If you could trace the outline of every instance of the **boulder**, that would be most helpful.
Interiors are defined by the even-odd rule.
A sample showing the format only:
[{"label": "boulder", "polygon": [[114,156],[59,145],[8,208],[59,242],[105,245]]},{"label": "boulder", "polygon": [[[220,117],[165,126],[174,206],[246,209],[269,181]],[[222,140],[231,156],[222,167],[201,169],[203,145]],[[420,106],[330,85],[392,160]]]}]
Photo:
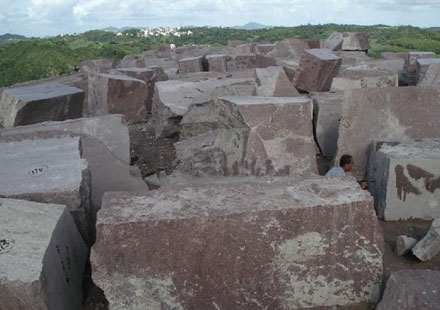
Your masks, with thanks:
[{"label": "boulder", "polygon": [[207,54],[206,59],[208,62],[209,71],[216,72],[226,72],[227,70],[227,62],[230,61],[231,57],[225,54],[211,54],[213,55],[208,55]]},{"label": "boulder", "polygon": [[72,217],[63,205],[36,203],[23,200],[6,199],[0,198],[0,288],[1,308],[10,310],[33,309],[55,309],[76,310],[81,308],[83,294],[82,285],[88,250],[77,229]]},{"label": "boulder", "polygon": [[424,79],[426,73],[431,65],[440,65],[440,58],[419,58],[421,59],[417,59],[416,66],[417,84]]},{"label": "boulder", "polygon": [[88,60],[84,61],[80,64],[80,68],[79,72],[86,76],[90,74],[109,73],[111,69],[115,68],[115,64],[113,60],[114,59],[98,59],[94,60]]},{"label": "boulder", "polygon": [[396,242],[396,252],[398,256],[402,256],[409,252],[417,242],[419,240],[403,235],[399,235]]},{"label": "boulder", "polygon": [[424,77],[420,80],[418,85],[424,87],[435,87],[439,89],[440,89],[440,64],[431,64],[425,73]]},{"label": "boulder", "polygon": [[195,57],[189,57],[181,59],[178,62],[178,70],[179,74],[186,73],[195,72],[208,71],[207,68],[205,56],[197,56]]},{"label": "boulder", "polygon": [[223,80],[213,79],[198,82],[170,81],[156,83],[155,95],[153,99],[153,106],[152,111],[156,137],[164,137],[174,135],[178,133],[178,126],[182,117],[188,110],[189,106],[193,104],[207,102],[213,99],[228,95],[243,96],[250,96],[255,94],[256,88],[255,79],[225,79]]},{"label": "boulder", "polygon": [[345,70],[339,74],[333,79],[331,87],[331,91],[344,91],[350,89],[370,88],[393,87],[398,87],[398,76],[399,75],[384,71],[372,70]]},{"label": "boulder", "polygon": [[322,179],[299,181],[283,178],[279,180],[247,182],[227,178],[227,182],[185,186],[174,186],[153,191],[148,194],[106,193],[97,223],[97,241],[92,249],[91,260],[94,282],[103,290],[111,309],[212,309],[306,309],[318,307],[344,306],[378,301],[382,276],[382,258],[384,250],[382,230],[375,215],[371,196],[350,179]]},{"label": "boulder", "polygon": [[295,88],[289,80],[282,67],[278,66],[272,66],[274,67],[260,68],[256,68],[256,81],[258,86],[257,89],[257,96],[274,97],[291,97],[300,96],[299,92]]},{"label": "boulder", "polygon": [[365,33],[353,32],[344,32],[343,35],[343,40],[341,49],[344,51],[367,51],[370,47],[368,39]]},{"label": "boulder", "polygon": [[0,196],[11,198],[25,199],[39,202],[63,204],[67,206],[74,217],[79,230],[84,240],[90,244],[93,238],[93,229],[90,224],[93,216],[93,211],[90,205],[90,180],[86,162],[81,156],[81,145],[79,137],[45,138],[21,140],[19,136],[11,136],[0,139],[0,160],[2,168],[0,172]]},{"label": "boulder", "polygon": [[0,101],[0,127],[9,128],[17,126],[33,124],[48,121],[62,121],[68,119],[80,118],[82,115],[84,96],[84,91],[78,88],[64,85],[59,83],[51,82],[36,85],[8,88],[4,89]]},{"label": "boulder", "polygon": [[147,113],[151,113],[152,104],[152,100],[154,92],[155,83],[159,81],[166,81],[169,79],[167,75],[161,67],[151,67],[149,68],[120,68],[116,70],[117,74],[123,74],[129,76],[138,80],[144,81],[147,87],[147,97],[145,102],[147,111]]},{"label": "boulder", "polygon": [[440,303],[440,295],[439,291],[440,281],[440,271],[434,270],[400,270],[392,273],[387,282],[383,297],[380,303],[377,305],[376,310],[399,310],[403,309],[410,310],[437,310]]},{"label": "boulder", "polygon": [[326,39],[325,40],[323,44],[323,48],[330,49],[328,50],[335,51],[340,51],[342,48],[342,46],[344,38],[342,33],[340,32],[334,32]]},{"label": "boulder", "polygon": [[296,88],[305,91],[328,91],[330,90],[333,78],[337,75],[341,66],[341,59],[327,49],[308,49],[303,53],[299,67],[294,79],[294,84]]},{"label": "boulder", "polygon": [[263,55],[266,55],[275,49],[276,45],[277,44],[257,44],[255,47],[255,53]]},{"label": "boulder", "polygon": [[432,88],[406,87],[390,87],[385,88],[350,90],[346,91],[342,100],[342,111],[339,129],[338,146],[336,161],[344,154],[350,154],[354,157],[355,163],[352,173],[360,180],[366,180],[367,156],[368,147],[373,140],[377,141],[419,139],[440,136],[440,119],[434,111],[439,111],[440,107],[439,97],[440,91]]},{"label": "boulder", "polygon": [[[244,152],[237,155],[243,156],[238,163],[241,169],[240,174],[263,175],[283,175],[317,173],[312,123],[312,113],[313,107],[310,99],[302,97],[224,97],[219,100],[192,106],[184,116],[181,122],[181,132],[183,137],[191,137],[217,129],[227,129],[236,128],[249,130],[249,136],[245,141]],[[231,165],[237,164],[231,161]]]},{"label": "boulder", "polygon": [[99,74],[93,76],[89,75],[89,98],[88,102],[90,115],[121,114],[125,115],[127,123],[131,124],[145,121],[147,116],[147,107],[146,103],[148,96],[148,88],[144,81],[120,74]]},{"label": "boulder", "polygon": [[371,150],[368,179],[373,183],[371,188],[375,199],[378,215],[385,220],[402,220],[412,218],[430,219],[440,217],[440,138],[401,142],[376,142],[375,151]]},{"label": "boulder", "polygon": [[433,221],[429,230],[425,237],[416,244],[412,249],[413,254],[422,261],[427,261],[438,255],[440,252],[440,218],[438,218]]},{"label": "boulder", "polygon": [[337,148],[337,143],[339,132],[339,120],[342,110],[342,99],[343,93],[341,92],[332,93],[328,92],[312,92],[311,96],[314,106],[313,113],[314,115],[313,119],[315,130],[315,137],[320,151],[323,156],[331,158],[335,156]]}]

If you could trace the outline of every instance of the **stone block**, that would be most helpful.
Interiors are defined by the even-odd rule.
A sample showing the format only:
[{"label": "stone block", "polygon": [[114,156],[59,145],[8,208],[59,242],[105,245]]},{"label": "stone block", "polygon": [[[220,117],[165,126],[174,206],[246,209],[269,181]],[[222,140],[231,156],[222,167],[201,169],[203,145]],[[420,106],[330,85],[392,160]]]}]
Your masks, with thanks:
[{"label": "stone block", "polygon": [[330,90],[333,78],[337,75],[341,66],[341,59],[327,49],[307,49],[302,55],[298,71],[295,76],[294,83],[297,89],[308,91],[328,91]]},{"label": "stone block", "polygon": [[250,43],[245,43],[247,44],[241,44],[237,45],[234,49],[234,54],[249,54],[254,53],[254,44]]},{"label": "stone block", "polygon": [[38,202],[62,204],[67,206],[74,217],[80,233],[86,242],[91,243],[93,230],[90,223],[93,213],[90,204],[90,183],[87,163],[81,156],[81,145],[79,137],[45,138],[21,140],[19,136],[2,137],[0,144],[0,159],[2,168],[0,172],[0,196],[11,198],[25,199]]},{"label": "stone block", "polygon": [[288,38],[278,42],[273,50],[266,55],[274,58],[287,58],[300,59],[305,50],[310,48],[306,42],[296,38]]},{"label": "stone block", "polygon": [[38,123],[46,121],[62,121],[68,119],[80,118],[82,115],[84,96],[84,91],[78,88],[64,85],[59,83],[50,82],[36,85],[8,88],[4,89],[0,101],[0,126],[7,128]]},{"label": "stone block", "polygon": [[[367,63],[371,63],[369,64],[374,65],[376,64],[376,60],[368,55],[366,52],[362,51],[335,51],[334,54],[342,59],[342,63],[341,67],[344,69],[352,69],[349,67],[354,66],[363,66]],[[401,66],[400,66],[398,70],[401,70]]]},{"label": "stone block", "polygon": [[440,58],[419,58],[421,59],[417,59],[416,66],[417,84],[424,79],[425,75],[427,71],[431,65],[440,65]]},{"label": "stone block", "polygon": [[386,284],[386,288],[384,292],[383,297],[379,304],[377,305],[376,310],[399,310],[403,309],[410,310],[437,310],[440,303],[440,294],[438,290],[440,283],[440,271],[434,270],[400,270],[392,273]]},{"label": "stone block", "polygon": [[189,73],[194,72],[208,71],[207,69],[207,65],[205,64],[206,60],[204,56],[198,56],[194,57],[189,57],[181,59],[178,62],[178,70],[179,74]]},{"label": "stone block", "polygon": [[266,68],[272,66],[277,66],[277,62],[275,58],[266,56],[259,54],[257,54],[255,58],[256,60],[256,68]]},{"label": "stone block", "polygon": [[89,98],[88,102],[90,115],[121,114],[125,115],[126,121],[130,124],[144,122],[147,116],[147,107],[146,103],[148,96],[148,89],[145,82],[125,75],[107,74],[99,74],[93,76],[89,75]]},{"label": "stone block", "polygon": [[239,40],[228,40],[228,42],[227,47],[232,48],[234,48],[238,46],[239,45],[245,44],[245,41]]},{"label": "stone block", "polygon": [[217,129],[244,128],[250,130],[242,156],[240,167],[240,174],[261,175],[284,175],[317,173],[312,123],[312,113],[313,107],[310,99],[302,97],[224,97],[219,100],[193,106],[184,116],[181,123],[182,137],[191,137]]},{"label": "stone block", "polygon": [[340,32],[333,32],[323,43],[323,47],[332,51],[338,51],[342,50],[342,46],[344,38],[342,33]]},{"label": "stone block", "polygon": [[115,68],[115,64],[113,59],[97,59],[95,60],[88,60],[84,61],[80,64],[80,68],[79,72],[86,76],[90,74],[109,73],[111,69]]},{"label": "stone block", "polygon": [[146,105],[147,113],[151,113],[152,105],[152,99],[154,95],[154,91],[155,83],[161,81],[166,81],[169,79],[168,76],[161,67],[151,67],[149,68],[121,68],[117,69],[116,74],[123,74],[131,77],[145,82],[147,89],[147,95],[145,103]]},{"label": "stone block", "polygon": [[376,142],[376,150],[370,156],[369,180],[375,184],[372,187],[377,209],[378,215],[385,220],[400,220],[412,218],[430,219],[440,217],[440,139],[434,138],[414,141],[400,142]]},{"label": "stone block", "polygon": [[238,54],[240,55],[235,55],[233,56],[231,61],[229,61],[227,65],[228,65],[227,71],[243,70],[255,68],[257,67],[256,62],[256,55],[254,54]]},{"label": "stone block", "polygon": [[435,58],[435,53],[433,52],[410,52],[406,55],[408,56],[405,58],[404,66],[402,74],[402,77],[407,85],[416,85],[417,83],[418,78],[417,67],[417,61],[418,59],[429,58]]},{"label": "stone block", "polygon": [[276,46],[276,44],[257,44],[255,47],[255,51],[257,54],[266,55],[270,52],[274,50]]},{"label": "stone block", "polygon": [[145,58],[141,55],[127,55],[123,57],[119,65],[120,67],[125,68],[144,68],[146,67]]},{"label": "stone block", "polygon": [[300,96],[299,92],[295,88],[288,78],[284,71],[282,67],[278,66],[272,66],[274,67],[260,68],[256,68],[256,81],[258,86],[257,89],[257,96],[274,97],[293,97]]},{"label": "stone block", "polygon": [[435,87],[439,89],[440,89],[440,64],[431,64],[425,73],[424,77],[420,80],[418,85],[422,87]]},{"label": "stone block", "polygon": [[208,55],[207,54],[206,59],[208,62],[209,71],[214,72],[226,72],[227,70],[227,62],[230,61],[231,57],[225,54],[214,54],[212,55]]},{"label": "stone block", "polygon": [[160,82],[156,83],[155,95],[153,99],[153,106],[152,111],[156,137],[164,136],[163,137],[175,135],[179,132],[178,126],[183,115],[187,112],[190,105],[200,103],[207,102],[214,99],[229,95],[240,96],[248,96],[255,95],[256,89],[255,79],[225,79],[221,80],[215,79],[209,79],[209,80],[198,82],[172,81]]},{"label": "stone block", "polygon": [[343,40],[341,49],[344,51],[366,51],[371,48],[367,37],[365,33],[353,32],[344,32],[343,35]]},{"label": "stone block", "polygon": [[56,309],[75,310],[81,308],[83,294],[82,285],[88,250],[77,229],[72,217],[63,205],[36,203],[23,200],[6,199],[0,198],[0,290],[1,308],[10,310],[33,309]]},{"label": "stone block", "polygon": [[370,88],[393,87],[398,87],[398,74],[394,74],[389,72],[384,71],[370,70],[345,70],[333,79],[331,87],[331,91],[344,91],[350,89]]},{"label": "stone block", "polygon": [[331,158],[335,156],[337,148],[337,143],[339,132],[339,120],[342,110],[342,99],[343,93],[341,92],[332,93],[328,92],[312,92],[311,96],[314,106],[313,112],[314,116],[313,118],[314,122],[316,140],[320,151],[323,156]]},{"label": "stone block", "polygon": [[439,97],[440,91],[432,88],[408,87],[390,87],[385,88],[350,90],[346,91],[342,100],[342,111],[339,129],[338,147],[336,163],[343,154],[350,154],[354,157],[355,163],[352,174],[359,180],[365,180],[368,155],[368,147],[374,139],[378,141],[418,139],[436,137],[440,136],[440,119],[434,111],[439,111],[440,107]]},{"label": "stone block", "polygon": [[383,235],[375,213],[371,196],[351,180],[318,179],[299,182],[284,178],[278,181],[238,182],[229,177],[227,182],[220,183],[162,188],[148,194],[106,193],[102,208],[99,213],[97,226],[98,236],[91,255],[94,282],[103,290],[111,309],[213,309],[306,309],[317,307],[343,306],[378,301],[382,277]]},{"label": "stone block", "polygon": [[434,219],[428,232],[423,239],[418,242],[412,249],[413,254],[421,261],[427,261],[438,255],[440,252],[440,218],[436,218],[438,219]]},{"label": "stone block", "polygon": [[403,235],[399,235],[396,242],[396,252],[398,256],[402,256],[409,252],[417,242],[419,240]]}]

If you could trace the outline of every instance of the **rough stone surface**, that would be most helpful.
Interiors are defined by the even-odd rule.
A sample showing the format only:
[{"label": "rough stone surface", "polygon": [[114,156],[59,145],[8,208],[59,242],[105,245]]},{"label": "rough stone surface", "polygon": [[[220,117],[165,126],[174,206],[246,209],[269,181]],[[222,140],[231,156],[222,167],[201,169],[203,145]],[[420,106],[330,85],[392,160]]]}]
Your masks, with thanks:
[{"label": "rough stone surface", "polygon": [[115,68],[115,64],[113,60],[114,59],[99,59],[95,60],[88,60],[84,61],[80,64],[80,68],[79,72],[86,76],[90,74],[109,73],[111,69]]},{"label": "rough stone surface", "polygon": [[208,71],[204,69],[206,66],[204,63],[206,60],[204,56],[197,56],[195,57],[191,57],[180,59],[178,62],[178,69],[179,74],[186,73],[195,72]]},{"label": "rough stone surface", "polygon": [[323,48],[330,49],[328,50],[335,51],[340,51],[342,48],[342,46],[344,38],[342,33],[340,32],[334,32],[325,40],[323,44]]},{"label": "rough stone surface", "polygon": [[46,121],[60,121],[68,119],[80,118],[82,115],[84,96],[84,91],[75,87],[67,86],[59,83],[52,82],[35,85],[10,88],[6,88],[3,92],[0,101],[0,126],[6,128],[14,127],[16,126],[33,124]]},{"label": "rough stone surface", "polygon": [[343,35],[343,40],[341,49],[345,51],[365,51],[369,49],[370,47],[369,42],[365,33],[353,32],[344,32]]},{"label": "rough stone surface", "polygon": [[255,47],[255,52],[258,54],[266,55],[270,52],[274,50],[276,46],[276,44],[257,44]]},{"label": "rough stone surface", "polygon": [[417,59],[416,65],[417,83],[418,85],[420,80],[421,82],[424,78],[427,71],[431,65],[440,65],[440,59],[438,58],[419,58],[421,59]]},{"label": "rough stone surface", "polygon": [[294,78],[294,84],[297,89],[308,91],[328,91],[330,90],[333,78],[338,74],[341,64],[341,59],[335,55],[328,49],[309,49],[304,52],[301,58],[299,69]]},{"label": "rough stone surface", "polygon": [[77,229],[72,217],[63,205],[35,203],[23,200],[6,199],[0,198],[0,291],[1,309],[16,310],[27,309],[31,310],[50,309],[58,309],[75,310],[80,309],[82,301],[82,282],[88,250]]},{"label": "rough stone surface", "polygon": [[0,155],[2,168],[0,172],[0,196],[12,198],[26,199],[39,202],[52,203],[67,205],[74,218],[82,237],[88,242],[91,240],[91,229],[89,220],[92,212],[90,208],[90,187],[87,163],[81,156],[81,149],[80,138],[76,137],[54,138],[27,140],[20,141],[20,137],[16,136],[1,137]]},{"label": "rough stone surface", "polygon": [[373,70],[361,70],[357,71],[347,70],[342,72],[332,80],[331,91],[344,91],[350,89],[370,88],[393,87],[398,87],[398,75],[388,72]]},{"label": "rough stone surface", "polygon": [[412,248],[417,242],[419,240],[403,235],[402,235],[398,237],[396,243],[396,252],[398,256],[402,256],[409,252]]},{"label": "rough stone surface", "polygon": [[424,139],[415,141],[401,142],[377,142],[376,147],[376,152],[371,152],[369,166],[370,164],[368,179],[375,183],[372,187],[377,209],[378,215],[385,220],[400,220],[412,218],[430,219],[440,217],[440,138]]},{"label": "rough stone surface", "polygon": [[300,59],[305,50],[309,48],[308,44],[306,42],[296,38],[288,38],[278,42],[273,50],[266,55],[268,56],[278,58],[289,58]]},{"label": "rough stone surface", "polygon": [[337,161],[342,154],[351,154],[354,158],[355,162],[353,173],[359,180],[364,180],[366,176],[367,158],[368,147],[373,140],[381,141],[392,140],[402,140],[426,138],[440,136],[440,119],[437,112],[440,108],[440,103],[438,99],[440,95],[440,90],[430,88],[408,87],[391,87],[385,88],[352,90],[346,91],[343,98],[341,120],[339,130]]},{"label": "rough stone surface", "polygon": [[97,226],[98,236],[91,255],[94,282],[103,290],[109,302],[110,309],[253,309],[305,309],[322,306],[348,305],[377,301],[382,275],[383,238],[381,228],[375,215],[371,196],[350,179],[321,179],[298,182],[290,180],[267,182],[234,182],[231,177],[226,184],[179,186],[159,189],[148,194],[106,193]]},{"label": "rough stone surface", "polygon": [[228,163],[232,165],[238,165],[245,170],[239,174],[266,175],[279,175],[304,174],[312,172],[317,173],[315,153],[315,144],[313,139],[312,116],[313,105],[310,99],[302,97],[287,98],[283,97],[223,97],[222,99],[203,104],[193,106],[183,118],[181,124],[181,132],[183,137],[192,137],[212,130],[237,128],[250,130],[241,161],[236,163],[228,159]]},{"label": "rough stone surface", "polygon": [[227,62],[227,71],[243,70],[255,68],[257,67],[256,60],[256,55],[254,54],[237,54],[239,55],[234,55],[232,56],[232,60]]},{"label": "rough stone surface", "polygon": [[254,52],[254,47],[255,45],[251,43],[247,43],[245,44],[240,44],[236,46],[233,50],[234,53],[237,54],[250,54]]},{"label": "rough stone surface", "polygon": [[405,59],[403,71],[401,74],[401,77],[406,84],[409,85],[416,85],[417,83],[418,78],[417,65],[417,61],[418,59],[429,58],[435,58],[435,53],[433,52],[409,52],[406,58]]},{"label": "rough stone surface", "polygon": [[343,92],[337,92],[333,93],[327,92],[313,92],[311,96],[314,106],[313,112],[314,116],[315,135],[317,143],[322,154],[324,156],[332,158],[335,156],[337,148],[337,143],[339,132],[339,120],[342,110],[342,100]]},{"label": "rough stone surface", "polygon": [[145,102],[147,111],[147,113],[151,113],[152,105],[152,100],[154,92],[155,83],[161,81],[166,81],[169,79],[168,76],[161,67],[155,67],[151,68],[121,68],[117,69],[118,74],[122,73],[133,78],[144,81],[147,87],[147,97]]},{"label": "rough stone surface", "polygon": [[258,86],[257,89],[257,96],[276,97],[293,97],[300,96],[299,92],[295,88],[289,80],[282,67],[276,66],[277,67],[260,68],[256,68],[256,81]]},{"label": "rough stone surface", "polygon": [[255,79],[233,79],[215,80],[211,79],[206,81],[196,82],[172,81],[160,82],[156,83],[155,96],[153,100],[153,105],[152,112],[155,125],[155,129],[156,137],[165,136],[171,136],[178,133],[178,127],[181,117],[187,112],[190,105],[205,102],[228,95],[243,96],[250,96],[255,94],[256,90]]},{"label": "rough stone surface", "polygon": [[439,309],[440,301],[440,294],[439,290],[440,284],[440,271],[432,270],[402,270],[393,272],[387,282],[383,298],[375,310],[430,310],[435,310]]},{"label": "rough stone surface", "polygon": [[422,261],[427,261],[438,255],[440,252],[440,218],[438,218],[433,221],[431,226],[428,232],[425,237],[416,244],[412,249],[413,254]]},{"label": "rough stone surface", "polygon": [[147,107],[146,103],[148,96],[148,90],[145,82],[134,78],[123,75],[109,74],[99,74],[93,76],[89,74],[89,98],[88,102],[90,115],[121,114],[125,115],[127,123],[131,124],[145,121],[147,116]]},{"label": "rough stone surface", "polygon": [[418,85],[424,87],[435,87],[440,89],[440,64],[434,64],[430,65],[426,72],[424,76],[421,80]]}]

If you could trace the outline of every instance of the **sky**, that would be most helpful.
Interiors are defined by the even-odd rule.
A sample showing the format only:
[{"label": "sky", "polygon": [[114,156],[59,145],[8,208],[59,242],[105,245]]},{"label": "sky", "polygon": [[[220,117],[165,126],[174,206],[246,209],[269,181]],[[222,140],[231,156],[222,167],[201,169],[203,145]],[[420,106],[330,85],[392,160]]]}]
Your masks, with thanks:
[{"label": "sky", "polygon": [[398,25],[412,25],[422,27],[440,26],[440,0],[275,0],[122,0],[0,0],[0,34],[11,33],[29,36],[51,36],[61,34],[79,33],[94,29],[101,29],[109,26],[124,27],[195,26],[228,26],[243,25],[251,21],[271,26],[295,26],[303,24],[323,24],[328,23],[370,25],[375,24]]}]

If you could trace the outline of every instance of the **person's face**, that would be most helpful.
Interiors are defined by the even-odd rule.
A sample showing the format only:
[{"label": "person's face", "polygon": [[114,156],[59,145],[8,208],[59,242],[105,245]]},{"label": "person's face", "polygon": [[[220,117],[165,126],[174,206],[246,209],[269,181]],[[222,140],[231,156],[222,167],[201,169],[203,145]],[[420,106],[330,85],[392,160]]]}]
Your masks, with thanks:
[{"label": "person's face", "polygon": [[353,159],[350,163],[345,165],[344,170],[347,172],[351,172],[354,164],[354,163]]}]

